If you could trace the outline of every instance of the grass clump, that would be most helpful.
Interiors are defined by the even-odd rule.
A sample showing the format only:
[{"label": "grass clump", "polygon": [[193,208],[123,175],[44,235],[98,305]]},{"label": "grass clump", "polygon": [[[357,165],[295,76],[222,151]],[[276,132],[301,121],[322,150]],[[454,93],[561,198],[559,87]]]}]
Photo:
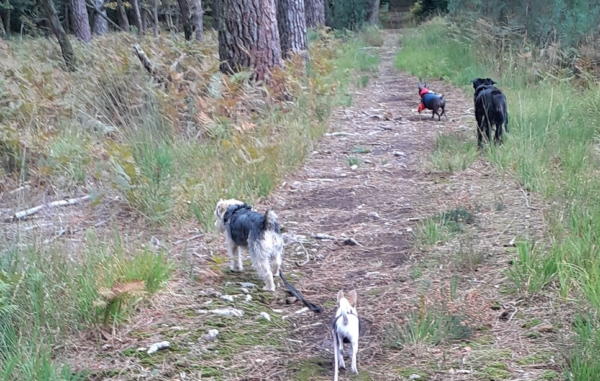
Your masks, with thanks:
[{"label": "grass clump", "polygon": [[388,327],[387,334],[391,346],[402,348],[413,345],[426,344],[436,345],[462,339],[467,339],[474,333],[476,329],[486,323],[489,317],[487,311],[489,307],[476,291],[468,292],[462,296],[458,296],[452,286],[448,285],[439,289],[430,290],[425,294],[421,294],[416,306],[413,306],[401,321]]}]

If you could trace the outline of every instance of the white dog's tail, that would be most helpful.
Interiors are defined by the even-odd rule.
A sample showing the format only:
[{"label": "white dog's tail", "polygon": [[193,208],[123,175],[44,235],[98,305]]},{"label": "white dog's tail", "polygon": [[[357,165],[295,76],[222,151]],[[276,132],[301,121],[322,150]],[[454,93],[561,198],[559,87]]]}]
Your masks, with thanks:
[{"label": "white dog's tail", "polygon": [[271,209],[269,209],[264,213],[264,218],[265,230],[275,230],[275,226],[277,226],[277,216],[275,212]]},{"label": "white dog's tail", "polygon": [[348,317],[345,310],[343,309],[342,308],[342,313],[343,323],[344,325],[348,325]]}]

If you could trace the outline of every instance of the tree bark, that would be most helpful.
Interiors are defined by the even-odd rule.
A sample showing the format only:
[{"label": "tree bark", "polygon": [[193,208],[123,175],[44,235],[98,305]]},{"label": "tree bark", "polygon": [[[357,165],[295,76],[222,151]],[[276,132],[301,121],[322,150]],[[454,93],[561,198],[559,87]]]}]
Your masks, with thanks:
[{"label": "tree bark", "polygon": [[154,37],[158,37],[159,33],[159,28],[158,9],[158,0],[153,0],[153,10],[152,8],[153,16],[153,25]]},{"label": "tree bark", "polygon": [[203,37],[203,17],[202,0],[193,0],[194,7],[193,14],[193,22],[194,26],[195,38],[198,41],[202,41]]},{"label": "tree bark", "polygon": [[116,0],[117,4],[117,9],[119,17],[119,22],[121,27],[124,31],[128,32],[130,31],[130,27],[124,5],[123,0]]},{"label": "tree bark", "polygon": [[379,23],[379,16],[380,0],[371,0],[369,14],[368,20],[370,24],[374,25],[378,25]]},{"label": "tree bark", "polygon": [[138,35],[143,35],[144,33],[142,22],[142,19],[140,11],[139,2],[138,0],[130,0],[130,4],[132,8],[133,14],[134,24],[137,30]]},{"label": "tree bark", "polygon": [[184,31],[185,39],[187,40],[191,40],[193,35],[192,30],[192,26],[190,22],[190,15],[189,6],[186,0],[178,0],[183,27]]},{"label": "tree bark", "polygon": [[58,40],[67,69],[75,72],[77,64],[73,49],[66,33],[59,19],[54,5],[53,0],[39,0],[51,25],[52,29]]},{"label": "tree bark", "polygon": [[147,30],[148,26],[148,11],[147,9],[142,7],[140,13],[141,11],[142,25],[142,29],[144,33],[144,35]]},{"label": "tree bark", "polygon": [[11,25],[10,21],[11,17],[11,7],[10,2],[9,0],[5,0],[4,3],[5,12],[0,12],[0,17],[2,17],[3,18],[5,31],[7,37],[11,35]]},{"label": "tree bark", "polygon": [[71,0],[71,4],[72,24],[73,31],[77,38],[78,38],[84,42],[90,42],[92,37],[87,8],[84,0]]},{"label": "tree bark", "polygon": [[304,4],[304,0],[278,0],[277,15],[277,21],[281,45],[282,56],[288,57],[294,54],[299,53],[306,54],[307,46],[307,37],[305,13]]},{"label": "tree bark", "polygon": [[92,0],[93,4],[97,10],[101,12],[95,11],[94,13],[93,22],[94,20],[93,27],[93,33],[97,35],[102,35],[108,33],[108,21],[106,20],[107,12],[104,6],[104,0]]},{"label": "tree bark", "polygon": [[325,23],[325,5],[324,0],[304,0],[305,11],[306,17],[306,24],[307,28],[317,28],[322,27]]},{"label": "tree bark", "polygon": [[2,18],[0,15],[0,38],[5,39],[7,35],[6,32],[4,25],[4,23]]},{"label": "tree bark", "polygon": [[220,69],[225,73],[230,73],[241,68],[250,68],[254,70],[253,79],[261,80],[268,79],[270,73],[273,68],[282,64],[281,52],[277,21],[275,0],[222,0],[220,8],[219,53],[222,63]]}]

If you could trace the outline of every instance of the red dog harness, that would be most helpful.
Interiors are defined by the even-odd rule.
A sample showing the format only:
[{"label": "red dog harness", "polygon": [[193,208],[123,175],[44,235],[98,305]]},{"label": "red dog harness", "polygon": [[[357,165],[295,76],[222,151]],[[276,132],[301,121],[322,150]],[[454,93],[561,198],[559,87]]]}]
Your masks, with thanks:
[{"label": "red dog harness", "polygon": [[[423,88],[420,93],[420,96],[422,99],[423,95],[424,95],[428,93],[430,91],[426,88]],[[418,113],[425,109],[425,106],[422,100],[418,108]]]}]

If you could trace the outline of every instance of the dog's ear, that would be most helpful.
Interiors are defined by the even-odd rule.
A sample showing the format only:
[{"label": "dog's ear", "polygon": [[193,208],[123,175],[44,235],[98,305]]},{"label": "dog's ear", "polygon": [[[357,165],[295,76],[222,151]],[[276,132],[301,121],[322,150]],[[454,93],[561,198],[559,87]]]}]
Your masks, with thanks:
[{"label": "dog's ear", "polygon": [[425,88],[428,88],[428,85],[426,80],[424,83]]},{"label": "dog's ear", "polygon": [[475,78],[477,79],[472,80],[472,83],[475,90],[478,86],[480,82],[480,78]]},{"label": "dog's ear", "polygon": [[228,205],[224,200],[220,199],[220,200],[217,204],[215,211],[215,214],[220,218],[226,212]]},{"label": "dog's ear", "polygon": [[344,296],[343,290],[340,290],[338,293],[337,298],[337,302],[339,305],[340,300],[345,297]]},{"label": "dog's ear", "polygon": [[494,85],[498,82],[493,81],[495,80],[490,79],[491,84]]},{"label": "dog's ear", "polygon": [[422,85],[419,81],[418,83],[418,89],[421,90],[422,90]]},{"label": "dog's ear", "polygon": [[357,294],[355,290],[353,290],[349,292],[348,300],[350,304],[352,307],[356,307],[357,299]]}]

